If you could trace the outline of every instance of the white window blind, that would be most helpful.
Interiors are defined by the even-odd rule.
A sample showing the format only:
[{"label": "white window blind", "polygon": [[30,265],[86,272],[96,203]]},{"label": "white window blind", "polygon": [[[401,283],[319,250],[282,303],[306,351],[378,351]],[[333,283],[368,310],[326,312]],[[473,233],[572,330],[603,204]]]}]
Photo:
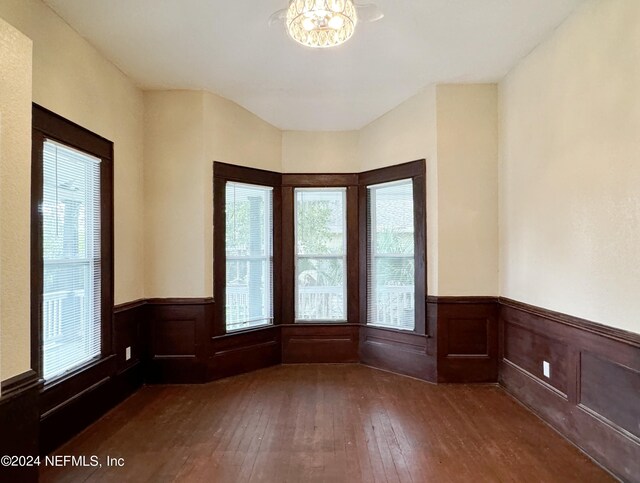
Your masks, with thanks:
[{"label": "white window blind", "polygon": [[47,139],[43,147],[43,199],[42,203],[43,237],[42,361],[45,380],[57,377],[99,356],[101,352],[101,317],[100,174],[100,159]]},{"label": "white window blind", "polygon": [[230,331],[271,324],[273,320],[273,229],[272,225],[273,215],[273,188],[261,186],[227,182],[225,191],[226,227],[225,249],[226,255],[226,329]]},{"label": "white window blind", "polygon": [[394,182],[368,186],[368,218],[367,223],[368,243],[367,266],[368,270],[367,291],[368,308],[367,313],[367,324],[407,330],[413,330],[415,326],[415,298],[414,225],[413,186],[411,179]]},{"label": "white window blind", "polygon": [[296,299],[296,321],[343,321],[347,320],[346,311],[346,188],[300,188],[295,190]]}]

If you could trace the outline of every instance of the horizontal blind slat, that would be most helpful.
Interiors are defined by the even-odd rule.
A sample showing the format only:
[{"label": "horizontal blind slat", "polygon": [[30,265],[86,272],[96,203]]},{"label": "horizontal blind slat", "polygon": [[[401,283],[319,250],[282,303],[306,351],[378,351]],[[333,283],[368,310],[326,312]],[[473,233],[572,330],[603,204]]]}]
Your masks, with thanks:
[{"label": "horizontal blind slat", "polygon": [[273,188],[262,186],[231,182],[227,182],[225,187],[226,235],[225,240],[226,290],[225,318],[227,331],[237,330],[271,324],[273,319]]},{"label": "horizontal blind slat", "polygon": [[43,223],[43,254],[42,350],[43,377],[47,380],[57,377],[99,356],[101,351],[101,328],[100,191],[100,159],[53,141],[45,140],[43,148],[43,196],[41,208]]},{"label": "horizontal blind slat", "polygon": [[295,188],[294,193],[294,223],[296,256],[295,261],[295,320],[300,321],[308,320],[341,322],[347,320],[346,307],[346,217],[346,188]]},{"label": "horizontal blind slat", "polygon": [[413,183],[411,179],[367,186],[367,201],[368,205],[367,216],[367,324],[407,330],[415,330],[415,284]]}]

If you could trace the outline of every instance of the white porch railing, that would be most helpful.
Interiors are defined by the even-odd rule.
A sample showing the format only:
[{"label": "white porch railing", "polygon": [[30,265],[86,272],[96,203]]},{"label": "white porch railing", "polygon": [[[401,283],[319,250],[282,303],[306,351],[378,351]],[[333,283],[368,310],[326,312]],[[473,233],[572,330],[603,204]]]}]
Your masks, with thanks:
[{"label": "white porch railing", "polygon": [[[370,323],[387,327],[412,328],[414,309],[414,286],[384,286],[377,289],[374,295],[374,309],[370,315]],[[340,320],[347,317],[342,305],[346,303],[343,299],[343,287],[329,286],[331,287],[299,287],[297,312],[301,320]],[[260,325],[248,320],[249,316],[249,307],[248,286],[228,286],[226,292],[227,323],[229,327],[235,330]]]},{"label": "white porch railing", "polygon": [[308,320],[312,321],[321,320],[345,320],[346,316],[344,296],[344,291],[343,287],[337,286],[329,286],[321,287],[313,286],[307,287],[298,287],[298,299],[297,312],[299,320]]},{"label": "white porch railing", "polygon": [[[84,290],[77,290],[75,291],[61,291],[45,293],[43,297],[43,330],[42,335],[44,345],[54,344],[61,339],[65,337],[78,334],[85,322],[85,315]],[[63,323],[63,311],[65,302],[72,299],[78,300],[77,304],[80,309],[76,326]]]},{"label": "white porch railing", "polygon": [[414,286],[384,286],[376,289],[372,303],[373,309],[369,316],[370,318],[369,323],[388,327],[394,327],[406,329],[413,329],[414,321]]}]

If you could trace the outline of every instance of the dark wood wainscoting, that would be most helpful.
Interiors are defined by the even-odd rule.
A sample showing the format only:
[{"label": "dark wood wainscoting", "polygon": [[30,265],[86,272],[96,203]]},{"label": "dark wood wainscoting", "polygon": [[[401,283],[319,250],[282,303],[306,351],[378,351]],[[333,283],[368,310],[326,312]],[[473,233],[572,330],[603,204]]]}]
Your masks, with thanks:
[{"label": "dark wood wainscoting", "polygon": [[496,297],[428,297],[428,303],[437,321],[437,381],[444,383],[495,383],[498,379],[498,301]]},{"label": "dark wood wainscoting", "polygon": [[363,326],[360,331],[360,361],[367,365],[431,382],[436,382],[436,356],[431,337],[410,332],[369,326]]},{"label": "dark wood wainscoting", "polygon": [[148,299],[146,310],[146,328],[149,347],[146,359],[146,379],[148,383],[178,384],[203,383],[281,363],[280,326],[272,326],[223,335],[215,336],[216,324],[215,320],[216,310],[214,300],[209,298],[174,299]]},{"label": "dark wood wainscoting", "polygon": [[[500,331],[501,347],[499,379],[503,387],[603,466],[625,481],[640,481],[640,335],[621,331],[580,319],[506,299],[501,299]],[[543,375],[543,360],[550,363],[549,378]]]},{"label": "dark wood wainscoting", "polygon": [[146,327],[148,346],[146,365],[146,381],[150,383],[202,383],[207,381],[207,364],[214,306],[212,298],[196,298],[182,299],[178,298],[164,299],[147,299],[146,314]]},{"label": "dark wood wainscoting", "polygon": [[212,355],[209,362],[208,375],[208,380],[212,380],[252,371],[281,363],[281,342],[279,326],[269,326],[261,328],[228,334],[212,338]]},{"label": "dark wood wainscoting", "polygon": [[359,361],[358,351],[360,326],[356,324],[312,324],[299,323],[295,324],[282,326],[282,363],[350,363]]},{"label": "dark wood wainscoting", "polygon": [[[24,373],[2,382],[2,393],[0,399],[0,426],[1,430],[0,443],[0,456],[35,456],[39,455],[38,396],[40,383],[35,372],[30,370]],[[0,481],[29,483],[38,481],[38,466],[25,467],[0,465]]]}]

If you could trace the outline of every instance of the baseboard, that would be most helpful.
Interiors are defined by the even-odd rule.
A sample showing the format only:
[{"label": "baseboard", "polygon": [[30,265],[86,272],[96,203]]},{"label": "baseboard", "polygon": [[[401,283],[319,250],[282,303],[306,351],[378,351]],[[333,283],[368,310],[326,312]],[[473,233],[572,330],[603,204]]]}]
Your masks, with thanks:
[{"label": "baseboard", "polygon": [[[610,472],[625,481],[640,481],[640,336],[566,315],[506,299],[500,299],[500,324],[501,352],[500,356],[499,383],[511,394]],[[551,363],[550,377],[545,377],[542,368],[543,360]]]}]

